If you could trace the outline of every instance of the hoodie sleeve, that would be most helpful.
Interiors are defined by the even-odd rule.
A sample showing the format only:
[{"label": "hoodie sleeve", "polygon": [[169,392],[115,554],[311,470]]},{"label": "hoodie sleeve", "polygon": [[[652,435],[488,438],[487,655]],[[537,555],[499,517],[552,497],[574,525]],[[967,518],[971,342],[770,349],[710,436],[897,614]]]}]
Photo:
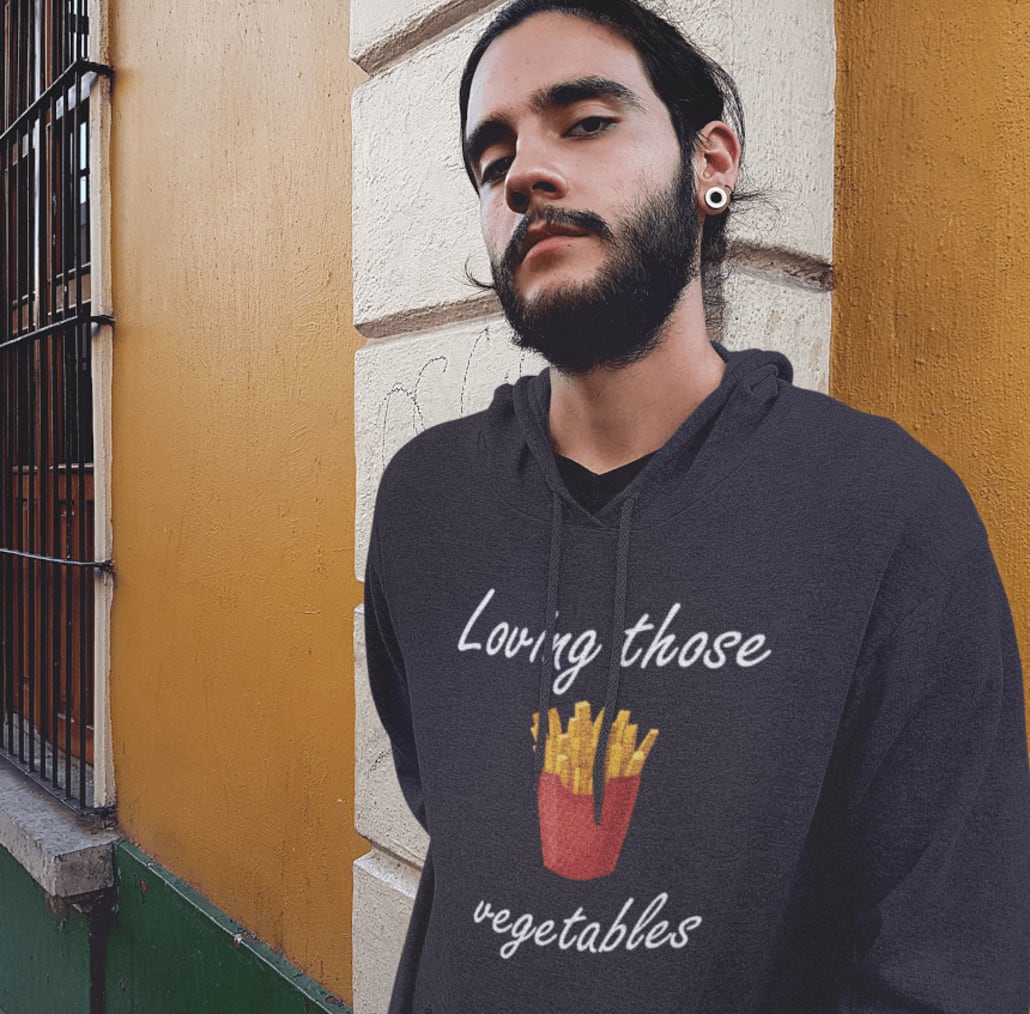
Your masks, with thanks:
[{"label": "hoodie sleeve", "polygon": [[407,804],[422,827],[428,832],[426,813],[404,664],[391,619],[389,603],[385,588],[378,534],[374,524],[365,575],[364,615],[367,661],[371,693],[381,721],[389,737],[398,780]]},{"label": "hoodie sleeve", "polygon": [[1021,668],[1008,603],[985,539],[929,595],[864,650],[838,742],[838,754],[827,785],[835,832],[826,854],[840,896],[851,957],[836,1014],[911,1014],[928,1010],[972,1014],[1017,1014],[1030,1005],[1030,796]]}]

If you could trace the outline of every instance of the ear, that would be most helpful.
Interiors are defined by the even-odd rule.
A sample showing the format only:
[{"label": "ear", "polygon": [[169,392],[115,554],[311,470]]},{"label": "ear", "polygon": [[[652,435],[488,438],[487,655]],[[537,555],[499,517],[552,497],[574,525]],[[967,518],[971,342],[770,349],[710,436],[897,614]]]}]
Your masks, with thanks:
[{"label": "ear", "polygon": [[731,195],[737,183],[741,150],[740,143],[733,129],[723,121],[712,121],[701,128],[695,148],[693,162],[699,215],[720,214],[724,208],[713,210],[705,203],[705,195],[709,189],[715,186],[723,187]]}]

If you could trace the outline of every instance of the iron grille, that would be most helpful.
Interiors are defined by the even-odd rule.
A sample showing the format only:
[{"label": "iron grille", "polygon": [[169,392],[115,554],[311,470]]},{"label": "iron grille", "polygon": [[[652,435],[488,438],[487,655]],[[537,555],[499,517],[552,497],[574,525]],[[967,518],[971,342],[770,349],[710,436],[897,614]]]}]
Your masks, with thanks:
[{"label": "iron grille", "polygon": [[2,130],[3,189],[0,212],[3,258],[0,287],[3,311],[0,327],[0,667],[0,752],[77,809],[92,808],[94,669],[94,590],[97,568],[109,565],[94,558],[92,345],[89,178],[89,94],[92,81],[109,70],[88,60],[89,27],[86,0],[3,0],[3,43],[0,66],[3,89]]}]

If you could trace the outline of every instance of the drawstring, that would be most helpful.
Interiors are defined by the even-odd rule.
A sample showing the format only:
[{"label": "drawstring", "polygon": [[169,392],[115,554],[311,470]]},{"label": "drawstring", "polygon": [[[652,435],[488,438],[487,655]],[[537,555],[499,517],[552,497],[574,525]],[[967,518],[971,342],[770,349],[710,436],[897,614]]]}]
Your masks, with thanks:
[{"label": "drawstring", "polygon": [[[611,642],[608,676],[602,724],[595,753],[592,779],[595,824],[600,824],[605,786],[606,745],[616,713],[621,676],[621,637],[625,623],[631,519],[637,497],[629,497],[623,506],[619,522]],[[536,756],[536,776],[538,780],[543,769],[554,669],[554,643],[558,602],[562,532],[564,518],[560,496],[555,492],[553,499],[551,545],[547,591],[547,611],[541,665],[538,741]]]},{"label": "drawstring", "polygon": [[611,643],[608,678],[601,729],[595,753],[592,780],[595,824],[600,824],[606,777],[605,768],[608,738],[615,717],[621,676],[621,640],[625,622],[625,608],[627,595],[630,522],[636,500],[636,496],[630,496],[622,507],[619,526]]},{"label": "drawstring", "polygon": [[554,666],[554,641],[556,628],[563,519],[563,511],[560,496],[554,492],[553,499],[551,545],[547,592],[547,611],[545,624],[544,649],[541,654],[541,675],[536,774],[538,779],[544,767],[545,750]]}]

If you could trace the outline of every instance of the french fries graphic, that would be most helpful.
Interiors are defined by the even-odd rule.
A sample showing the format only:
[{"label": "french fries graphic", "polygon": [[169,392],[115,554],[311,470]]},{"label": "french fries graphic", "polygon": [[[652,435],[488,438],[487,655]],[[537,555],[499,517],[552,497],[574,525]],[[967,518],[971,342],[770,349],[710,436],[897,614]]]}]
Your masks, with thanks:
[{"label": "french fries graphic", "polygon": [[[544,763],[538,786],[538,803],[543,859],[547,869],[569,879],[586,880],[608,875],[615,869],[635,804],[642,770],[658,735],[658,729],[651,729],[638,744],[638,725],[631,722],[629,710],[619,711],[611,727],[605,749],[604,767],[605,787],[599,825],[594,819],[593,771],[605,709],[592,718],[589,701],[577,702],[564,731],[556,708],[549,708],[544,746]],[[535,712],[531,728],[535,751],[540,746],[540,715]]]}]

